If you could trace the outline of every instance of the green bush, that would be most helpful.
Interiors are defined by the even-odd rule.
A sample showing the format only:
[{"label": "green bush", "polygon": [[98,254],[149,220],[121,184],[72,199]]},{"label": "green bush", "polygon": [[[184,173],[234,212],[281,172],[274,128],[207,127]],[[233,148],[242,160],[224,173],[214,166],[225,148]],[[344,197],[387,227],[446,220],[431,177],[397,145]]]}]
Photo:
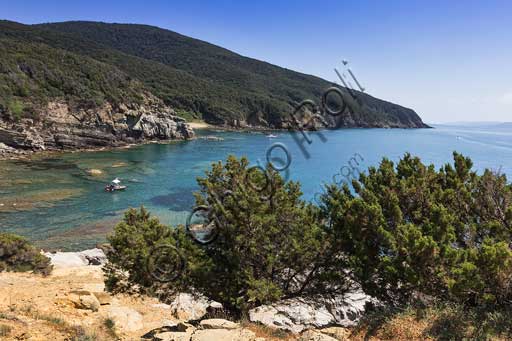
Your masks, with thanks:
[{"label": "green bush", "polygon": [[[115,227],[113,234],[108,237],[111,247],[107,254],[108,262],[104,269],[106,275],[105,282],[107,290],[114,292],[135,291],[152,295],[161,294],[166,291],[169,295],[173,294],[166,289],[175,289],[180,287],[177,281],[171,283],[159,282],[149,267],[149,263],[155,257],[154,252],[157,248],[176,244],[177,240],[184,237],[183,228],[173,230],[161,224],[157,218],[152,218],[143,206],[140,210],[130,209],[125,214],[124,220]],[[170,259],[165,257],[159,261],[174,263],[178,262],[182,259]]]},{"label": "green bush", "polygon": [[[139,212],[132,210],[126,214],[124,222],[118,225],[110,239],[112,250],[109,256],[110,265],[107,271],[107,287],[111,290],[120,287],[120,282],[138,285],[143,291],[155,294],[177,290],[197,291],[212,299],[220,302],[231,311],[240,312],[255,306],[285,298],[335,294],[344,292],[347,286],[341,254],[338,245],[331,243],[332,238],[319,222],[318,209],[300,199],[302,194],[298,183],[285,181],[275,172],[268,169],[266,178],[260,170],[250,169],[247,160],[229,157],[226,163],[215,163],[204,178],[198,179],[201,191],[196,194],[197,205],[209,207],[207,221],[215,224],[216,240],[206,245],[195,242],[182,228],[172,230],[160,224],[143,210]],[[166,244],[175,245],[186,262],[186,268],[180,277],[169,281],[157,282],[148,269],[148,264],[151,260],[151,249]],[[161,261],[156,268],[163,268],[177,259]],[[127,277],[120,279],[123,272]]]},{"label": "green bush", "polygon": [[436,298],[442,300],[450,300],[470,305],[503,304],[511,299],[512,252],[510,248],[512,219],[512,199],[511,186],[507,184],[505,176],[486,170],[482,176],[471,170],[472,161],[454,152],[454,166],[448,164],[436,171],[433,165],[425,166],[420,160],[407,154],[396,165],[384,158],[378,168],[372,167],[356,181],[352,182],[355,192],[351,192],[347,186],[329,185],[323,199],[323,214],[346,255],[353,275],[367,293],[385,301],[400,304],[416,299]]},{"label": "green bush", "polygon": [[45,275],[51,274],[52,266],[50,263],[50,259],[42,254],[24,238],[13,234],[5,233],[0,233],[0,272],[5,271],[23,272],[27,271],[31,271]]}]

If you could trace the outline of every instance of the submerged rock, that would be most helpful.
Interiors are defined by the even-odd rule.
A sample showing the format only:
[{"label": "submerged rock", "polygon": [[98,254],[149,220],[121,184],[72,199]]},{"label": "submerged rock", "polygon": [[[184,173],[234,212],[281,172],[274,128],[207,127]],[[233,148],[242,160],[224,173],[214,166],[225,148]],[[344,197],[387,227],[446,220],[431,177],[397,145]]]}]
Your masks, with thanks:
[{"label": "submerged rock", "polygon": [[90,169],[86,170],[86,173],[92,176],[98,176],[103,174],[103,171],[99,169]]}]

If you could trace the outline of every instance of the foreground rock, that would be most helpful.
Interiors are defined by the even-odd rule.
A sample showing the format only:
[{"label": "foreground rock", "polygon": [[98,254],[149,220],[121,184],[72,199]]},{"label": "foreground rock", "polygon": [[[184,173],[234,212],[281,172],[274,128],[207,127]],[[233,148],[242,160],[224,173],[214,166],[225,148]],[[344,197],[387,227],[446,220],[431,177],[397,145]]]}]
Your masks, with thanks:
[{"label": "foreground rock", "polygon": [[228,320],[222,319],[206,319],[208,320],[203,320],[200,322],[200,326],[204,329],[237,329],[241,327],[238,323],[232,322]]},{"label": "foreground rock", "polygon": [[355,325],[365,309],[365,305],[373,300],[362,292],[354,292],[347,295],[329,299],[320,298],[316,299],[301,299],[299,298],[284,300],[271,305],[262,306],[252,309],[249,313],[250,321],[261,323],[269,327],[286,330],[297,333],[310,328],[319,328],[333,325],[337,325],[345,327]]},{"label": "foreground rock", "polygon": [[107,258],[103,250],[97,248],[93,249],[77,252],[47,252],[43,254],[50,258],[52,264],[56,267],[65,268],[86,266],[93,265],[103,265],[107,262]]},{"label": "foreground rock", "polygon": [[170,304],[170,309],[172,314],[174,318],[181,320],[197,320],[201,318],[208,312],[212,310],[217,310],[222,309],[222,305],[217,302],[209,300],[205,297],[200,295],[194,295],[187,293],[179,293],[175,298]]}]

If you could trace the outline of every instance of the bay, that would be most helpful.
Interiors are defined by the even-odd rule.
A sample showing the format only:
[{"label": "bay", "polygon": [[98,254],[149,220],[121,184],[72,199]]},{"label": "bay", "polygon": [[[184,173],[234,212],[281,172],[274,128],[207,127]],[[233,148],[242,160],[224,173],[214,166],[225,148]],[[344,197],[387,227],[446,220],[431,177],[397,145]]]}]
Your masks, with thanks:
[{"label": "bay", "polygon": [[[350,178],[350,169],[353,174],[378,164],[383,157],[396,161],[407,152],[420,157],[425,163],[432,163],[439,167],[452,160],[453,150],[472,158],[476,170],[481,172],[486,168],[512,175],[512,128],[505,126],[435,126],[434,129],[347,129],[307,133],[311,143],[306,142],[300,133],[272,132],[278,137],[269,139],[265,133],[225,132],[214,130],[200,130],[196,140],[144,145],[131,148],[106,151],[55,154],[49,157],[36,157],[32,160],[0,161],[0,230],[21,234],[36,242],[38,246],[49,249],[75,250],[93,247],[96,243],[105,241],[105,236],[120,219],[127,208],[145,206],[164,223],[174,225],[184,223],[194,204],[192,193],[198,189],[196,178],[203,175],[213,162],[224,160],[229,154],[248,157],[252,165],[265,165],[269,148],[277,142],[281,145],[272,150],[271,157],[285,159],[285,148],[291,161],[287,172],[282,174],[291,179],[301,181],[305,200],[315,200],[315,194],[321,192],[323,183]],[[129,187],[124,192],[106,193],[102,188],[117,176]],[[100,169],[102,174],[93,176],[87,172],[92,169]],[[214,135],[220,139],[203,138]]]}]

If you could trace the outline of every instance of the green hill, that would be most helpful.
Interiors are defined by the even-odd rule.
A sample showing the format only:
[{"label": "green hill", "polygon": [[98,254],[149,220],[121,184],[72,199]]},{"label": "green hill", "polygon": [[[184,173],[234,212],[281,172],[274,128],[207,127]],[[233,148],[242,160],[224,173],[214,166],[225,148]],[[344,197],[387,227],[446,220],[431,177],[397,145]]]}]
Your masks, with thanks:
[{"label": "green hill", "polygon": [[[107,102],[111,103],[138,102],[141,92],[151,93],[176,110],[180,116],[201,118],[210,123],[226,125],[236,125],[240,122],[279,128],[297,103],[305,99],[312,99],[319,102],[323,91],[333,85],[320,78],[299,73],[264,62],[242,56],[220,47],[170,31],[150,26],[126,24],[111,24],[92,22],[70,22],[35,25],[26,25],[5,21],[0,21],[0,105],[4,112],[4,117],[41,115],[41,109],[48,100],[57,98],[65,100],[78,110],[85,105],[89,107]],[[364,104],[360,112],[344,119],[330,122],[331,126],[364,127],[425,127],[420,117],[412,110],[363,94],[359,94]]]}]

